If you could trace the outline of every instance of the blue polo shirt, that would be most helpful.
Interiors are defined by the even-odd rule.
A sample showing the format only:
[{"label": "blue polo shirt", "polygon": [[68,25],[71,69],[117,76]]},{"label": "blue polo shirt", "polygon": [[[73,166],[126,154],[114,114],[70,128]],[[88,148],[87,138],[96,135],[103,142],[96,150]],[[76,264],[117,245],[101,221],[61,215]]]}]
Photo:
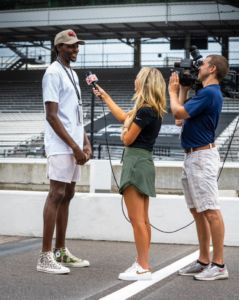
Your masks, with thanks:
[{"label": "blue polo shirt", "polygon": [[222,108],[223,100],[222,94],[220,88],[220,86],[216,84],[213,84],[199,90],[196,95],[189,99],[184,105],[185,110],[186,110],[190,117],[191,118],[186,119],[182,128],[181,141],[182,147],[185,149],[198,147],[206,145],[214,142],[215,138],[215,131],[217,127],[220,113]]}]

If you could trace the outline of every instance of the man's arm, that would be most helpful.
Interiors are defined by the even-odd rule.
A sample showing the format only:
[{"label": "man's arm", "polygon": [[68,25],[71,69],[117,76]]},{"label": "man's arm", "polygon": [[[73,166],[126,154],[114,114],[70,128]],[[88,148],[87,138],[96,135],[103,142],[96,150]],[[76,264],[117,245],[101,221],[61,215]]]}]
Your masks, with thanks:
[{"label": "man's arm", "polygon": [[[186,119],[190,117],[182,104],[181,102],[180,104],[179,93],[180,86],[179,83],[179,79],[178,74],[174,72],[171,76],[170,79],[168,88],[170,99],[170,105],[172,113],[176,119]],[[184,101],[185,99],[186,101],[186,97],[185,93],[181,93],[181,101],[185,97]]]},{"label": "man's arm", "polygon": [[189,86],[184,86],[180,85],[179,94],[179,103],[183,105],[188,98],[189,91],[191,87]]},{"label": "man's arm", "polygon": [[[179,103],[183,105],[188,98],[188,94],[190,89],[190,86],[184,86],[180,85],[179,96]],[[183,120],[181,119],[176,119],[175,117],[175,125],[181,127],[183,124]]]},{"label": "man's arm", "polygon": [[57,114],[58,108],[58,103],[54,102],[47,102],[45,103],[46,113],[46,118],[49,123],[58,136],[72,149],[77,162],[77,164],[84,164],[86,161],[86,156],[80,148],[68,133],[59,118]]}]

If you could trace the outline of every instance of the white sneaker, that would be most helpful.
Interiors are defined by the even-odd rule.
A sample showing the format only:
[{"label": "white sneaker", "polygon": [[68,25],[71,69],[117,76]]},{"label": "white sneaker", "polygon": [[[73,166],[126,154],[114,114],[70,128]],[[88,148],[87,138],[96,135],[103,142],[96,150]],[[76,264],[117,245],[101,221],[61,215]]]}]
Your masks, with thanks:
[{"label": "white sneaker", "polygon": [[151,271],[147,269],[143,269],[136,261],[131,267],[126,270],[125,271],[125,272],[119,274],[118,278],[121,280],[131,281],[136,280],[150,280],[152,279],[152,275]]},{"label": "white sneaker", "polygon": [[53,252],[49,251],[47,252],[41,252],[38,260],[37,267],[37,271],[42,272],[54,274],[66,274],[70,273],[70,269],[61,265],[62,264],[57,263],[54,257]]},{"label": "white sneaker", "polygon": [[229,278],[229,274],[226,265],[222,268],[221,268],[216,265],[215,265],[212,263],[200,273],[194,276],[194,278],[195,280],[210,281],[221,279],[227,279]]},{"label": "white sneaker", "polygon": [[208,265],[202,265],[198,260],[194,262],[187,266],[183,268],[178,271],[178,274],[184,276],[192,276],[196,275],[200,273],[206,268],[207,268]]}]

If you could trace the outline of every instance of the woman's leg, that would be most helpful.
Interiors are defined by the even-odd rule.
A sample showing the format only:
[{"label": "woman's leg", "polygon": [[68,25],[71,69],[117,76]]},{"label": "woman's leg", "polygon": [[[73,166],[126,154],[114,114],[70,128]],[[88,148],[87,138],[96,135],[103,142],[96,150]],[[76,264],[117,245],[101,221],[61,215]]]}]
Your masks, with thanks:
[{"label": "woman's leg", "polygon": [[137,254],[137,258],[139,265],[145,269],[149,269],[149,249],[150,237],[148,227],[146,221],[148,222],[148,217],[145,221],[145,211],[147,212],[148,208],[148,204],[146,199],[144,195],[140,194],[133,186],[130,186],[125,189],[124,194],[124,198],[128,213],[129,218],[133,227],[135,243],[136,243]]},{"label": "woman's leg", "polygon": [[145,223],[147,228],[149,241],[148,247],[150,248],[151,238],[151,228],[149,218],[148,212],[149,208],[149,198],[148,196],[144,196],[145,201],[144,202],[144,213]]}]

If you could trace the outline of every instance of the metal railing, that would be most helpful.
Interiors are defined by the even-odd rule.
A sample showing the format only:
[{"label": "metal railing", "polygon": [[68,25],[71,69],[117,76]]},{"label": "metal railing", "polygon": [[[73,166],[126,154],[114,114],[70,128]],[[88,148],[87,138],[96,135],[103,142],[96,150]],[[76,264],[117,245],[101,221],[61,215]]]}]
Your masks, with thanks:
[{"label": "metal railing", "polygon": [[[122,68],[133,67],[133,53],[130,51],[126,53],[104,53],[100,54],[88,53],[79,53],[78,57],[77,62],[72,64],[73,67],[86,68]],[[184,51],[178,51],[162,52],[160,58],[158,57],[158,53],[149,51],[142,53],[141,58],[141,65],[144,66],[170,67],[174,67],[174,62],[179,62],[184,56]],[[37,55],[32,54],[27,57],[30,59],[35,60],[34,64],[29,63],[22,66],[22,69],[46,69],[50,62],[51,55],[46,50],[45,54]],[[19,57],[15,55],[9,56],[5,55],[0,57],[0,70],[5,70],[9,68]],[[239,67],[239,51],[236,51],[237,55],[237,58],[231,59],[230,64],[231,67]],[[214,51],[214,54],[220,54],[220,51]],[[209,52],[205,52],[205,56],[209,54]]]},{"label": "metal railing", "polygon": [[[45,118],[44,113],[40,113],[39,105],[42,104],[42,100],[37,101],[37,94],[30,94],[30,98],[35,100],[30,102],[26,101],[28,95],[20,93],[20,88],[19,84],[24,87],[24,81],[15,86],[11,85],[3,85],[2,89],[0,93],[9,96],[3,96],[0,102],[2,109],[0,113],[0,157],[25,157],[29,156],[44,157],[43,136],[42,132]],[[106,136],[108,139],[110,156],[114,159],[120,159],[122,154],[123,146],[120,142],[120,135],[119,131],[105,133],[104,127],[105,125],[101,103],[95,111],[94,140],[94,157],[100,159],[109,157],[106,140]],[[174,130],[173,126],[175,127],[172,120],[165,121],[165,117],[157,143],[154,149],[154,158],[157,160],[182,160],[184,153],[180,146],[179,133]],[[220,144],[219,150],[222,158],[226,155],[228,145],[234,129],[235,118],[239,111],[239,98],[224,98],[223,111],[225,116],[223,122],[221,117],[219,123],[223,124],[220,134],[222,138]],[[114,98],[120,106],[128,110],[131,104],[130,97],[123,100],[118,88],[119,84],[119,75],[122,72],[118,72],[114,75],[118,81],[112,79],[108,81],[104,80],[107,90],[115,94]],[[239,161],[239,127],[233,138],[232,145],[229,151],[228,161]],[[87,98],[85,96],[84,109],[84,116],[89,118],[91,114],[91,102],[86,103]],[[131,86],[129,80],[123,83],[126,91],[130,90]],[[24,108],[20,113],[15,113],[15,106],[19,108],[19,104]],[[13,102],[12,107],[8,107],[12,99]],[[88,96],[90,102],[91,95],[90,91]],[[35,107],[36,113],[31,113]],[[107,121],[107,126],[113,122]],[[232,127],[228,131],[227,127]],[[84,93],[87,96],[86,90]]]}]

